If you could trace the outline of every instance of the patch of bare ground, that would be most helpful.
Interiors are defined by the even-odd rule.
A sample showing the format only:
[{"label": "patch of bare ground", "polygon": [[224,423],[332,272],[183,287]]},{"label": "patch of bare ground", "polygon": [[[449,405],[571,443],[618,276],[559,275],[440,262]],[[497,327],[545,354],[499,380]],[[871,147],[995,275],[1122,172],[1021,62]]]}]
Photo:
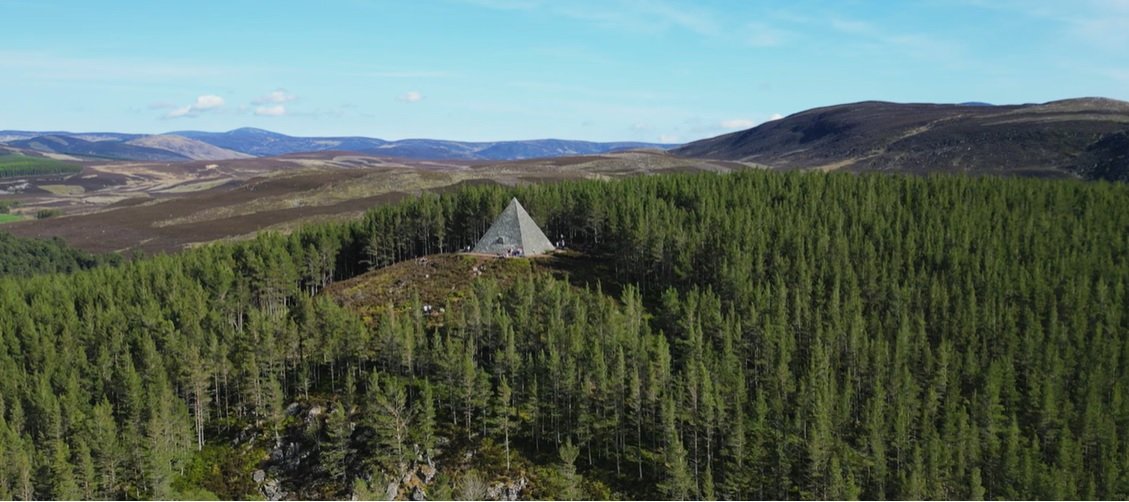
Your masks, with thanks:
[{"label": "patch of bare ground", "polygon": [[608,277],[615,277],[608,268],[611,261],[572,250],[564,250],[538,256],[522,258],[500,258],[492,255],[471,253],[439,254],[399,262],[328,286],[323,293],[370,321],[380,312],[386,312],[390,305],[401,311],[415,308],[412,301],[418,298],[420,305],[432,305],[430,323],[442,323],[441,310],[460,304],[469,296],[477,280],[492,280],[504,288],[518,281],[538,275],[547,275],[567,281],[577,288],[599,288],[617,299],[622,291],[622,285],[608,282]]},{"label": "patch of bare ground", "polygon": [[512,284],[516,280],[529,277],[538,272],[533,262],[542,258],[514,258],[502,259],[488,255],[468,254],[440,254],[396,263],[329,286],[324,292],[341,304],[356,312],[369,323],[379,313],[395,305],[400,310],[413,308],[413,300],[418,298],[421,304],[432,305],[433,322],[441,322],[440,312],[464,301],[476,281],[482,279],[489,279],[504,285]]}]

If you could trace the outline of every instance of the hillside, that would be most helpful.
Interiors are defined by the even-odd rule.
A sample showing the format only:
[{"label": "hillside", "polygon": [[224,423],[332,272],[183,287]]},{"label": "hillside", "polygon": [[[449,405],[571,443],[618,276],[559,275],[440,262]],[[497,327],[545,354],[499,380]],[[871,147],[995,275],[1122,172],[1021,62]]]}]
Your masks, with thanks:
[{"label": "hillside", "polygon": [[189,131],[170,133],[196,139],[228,149],[258,156],[272,156],[296,153],[332,150],[361,152],[387,157],[397,157],[410,159],[449,160],[515,160],[604,153],[633,148],[668,148],[676,145],[635,142],[597,142],[551,139],[491,142],[470,142],[428,139],[406,139],[393,141],[360,137],[295,137],[255,128],[242,128],[220,133]]},{"label": "hillside", "polygon": [[314,138],[296,137],[256,128],[245,127],[225,132],[179,131],[168,133],[193,139],[222,148],[258,157],[278,156],[292,153],[322,151],[327,150],[360,151],[377,148],[385,144],[383,139],[351,137],[345,138]]},{"label": "hillside", "polygon": [[[79,164],[50,158],[33,153],[16,150],[0,150],[0,178],[17,178],[35,176],[62,175],[78,173],[82,168]],[[1,184],[0,186],[0,195],[6,194]]]},{"label": "hillside", "polygon": [[192,160],[226,160],[253,157],[251,155],[221,148],[204,142],[180,136],[169,134],[151,135],[129,140],[126,144],[168,151]]},{"label": "hillside", "polygon": [[144,161],[221,160],[249,157],[269,157],[300,153],[330,151],[348,151],[377,156],[419,160],[480,160],[503,161],[606,153],[637,148],[651,148],[666,149],[677,145],[639,142],[598,142],[552,139],[489,142],[473,142],[427,139],[408,139],[393,141],[364,137],[296,137],[261,129],[245,127],[225,132],[177,131],[155,135],[145,135],[114,133],[78,133],[62,132],[0,131],[0,144],[40,151],[101,159]]},{"label": "hillside", "polygon": [[[482,184],[517,185],[583,179],[604,179],[675,172],[728,172],[751,167],[744,163],[681,158],[658,152],[628,152],[515,161],[412,161],[345,152],[328,151],[287,155],[279,157],[166,163],[88,163],[77,176],[42,178],[0,178],[0,200],[19,200],[18,212],[31,216],[40,209],[60,210],[64,216],[47,220],[28,220],[5,224],[5,230],[26,237],[59,237],[84,250],[98,252],[140,249],[147,251],[172,251],[214,240],[247,238],[264,229],[287,231],[305,222],[356,217],[371,206],[396,201],[411,195],[449,191],[465,185]],[[67,174],[81,168],[73,164]]]},{"label": "hillside", "polygon": [[327,288],[324,292],[346,307],[371,320],[381,310],[390,305],[400,308],[412,306],[414,301],[434,306],[437,314],[440,307],[445,308],[455,306],[467,297],[476,279],[491,280],[506,286],[512,285],[517,279],[529,279],[536,271],[544,268],[534,266],[535,261],[551,260],[550,256],[531,259],[499,259],[493,256],[466,254],[436,254],[420,259],[404,261],[380,268],[348,280],[337,282]]},{"label": "hillside", "polygon": [[464,307],[467,300],[472,297],[475,284],[481,281],[490,281],[502,288],[508,288],[519,282],[541,276],[564,280],[579,288],[594,287],[602,280],[605,290],[613,290],[616,283],[605,264],[606,257],[590,256],[578,251],[565,249],[534,257],[501,259],[492,255],[467,253],[449,254],[432,254],[419,259],[407,260],[381,267],[349,279],[331,284],[323,291],[337,302],[370,321],[389,306],[402,310],[415,306],[415,302],[433,306],[436,317],[444,309]]},{"label": "hillside", "polygon": [[903,104],[871,101],[818,108],[799,113],[749,129],[687,144],[672,151],[680,156],[750,161],[781,169],[810,169],[862,171],[890,171],[916,173],[950,172],[1119,180],[1129,180],[1129,167],[1123,142],[1116,139],[1129,131],[1129,103],[1099,98],[1083,98],[1039,104],[1001,106],[918,104]]},{"label": "hillside", "polygon": [[111,160],[172,161],[190,160],[186,156],[174,151],[132,144],[126,141],[113,139],[89,141],[78,136],[60,135],[46,135],[7,142],[11,146],[42,152],[54,153],[87,158]]}]

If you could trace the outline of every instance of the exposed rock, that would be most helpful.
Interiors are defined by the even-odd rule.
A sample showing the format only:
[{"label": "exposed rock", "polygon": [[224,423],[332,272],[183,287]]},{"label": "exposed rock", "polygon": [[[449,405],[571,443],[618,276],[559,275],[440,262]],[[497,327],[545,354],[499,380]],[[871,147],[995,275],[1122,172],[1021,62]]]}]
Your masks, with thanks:
[{"label": "exposed rock", "polygon": [[528,481],[524,476],[515,480],[507,482],[493,482],[487,489],[486,494],[486,498],[490,500],[499,500],[512,501],[519,500],[521,493],[527,486]]},{"label": "exposed rock", "polygon": [[513,482],[508,486],[507,493],[507,500],[519,500],[521,493],[528,485],[528,479],[522,475],[517,481]]},{"label": "exposed rock", "polygon": [[255,483],[263,483],[266,477],[266,474],[264,470],[259,469],[254,471],[252,475],[252,478]]},{"label": "exposed rock", "polygon": [[311,407],[307,414],[306,419],[305,419],[307,423],[315,419],[320,416],[324,413],[324,408],[316,405]]},{"label": "exposed rock", "polygon": [[258,436],[258,432],[256,428],[252,426],[248,426],[239,432],[232,441],[232,446],[237,446],[245,443],[254,441]]},{"label": "exposed rock", "polygon": [[295,416],[300,412],[301,406],[298,402],[294,402],[287,406],[284,413],[288,416]]},{"label": "exposed rock", "polygon": [[286,496],[286,492],[282,490],[279,481],[275,479],[268,479],[262,486],[261,491],[265,498],[270,501],[277,501],[281,500]]},{"label": "exposed rock", "polygon": [[312,453],[308,450],[304,451],[299,443],[291,441],[278,444],[269,454],[269,462],[276,467],[289,470],[297,469],[301,464],[303,460]]},{"label": "exposed rock", "polygon": [[422,489],[418,487],[414,487],[412,491],[410,496],[410,500],[415,501],[422,501],[427,500],[426,495]]},{"label": "exposed rock", "polygon": [[430,464],[421,465],[418,469],[419,475],[420,473],[422,479],[425,484],[430,484],[434,478],[437,472],[436,468]]},{"label": "exposed rock", "polygon": [[399,492],[399,482],[394,480],[387,485],[385,492],[385,500],[394,500]]}]

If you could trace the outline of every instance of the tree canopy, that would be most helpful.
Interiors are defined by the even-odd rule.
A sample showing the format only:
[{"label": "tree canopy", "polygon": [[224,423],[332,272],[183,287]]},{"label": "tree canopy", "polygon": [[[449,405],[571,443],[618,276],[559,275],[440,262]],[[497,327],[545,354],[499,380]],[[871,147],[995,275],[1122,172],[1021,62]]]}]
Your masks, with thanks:
[{"label": "tree canopy", "polygon": [[[1129,499],[1129,315],[1129,187],[1119,184],[984,178],[753,172],[679,175],[508,188],[473,187],[372,209],[359,221],[306,227],[287,235],[266,232],[247,242],[220,244],[80,271],[65,255],[22,268],[29,277],[0,277],[0,456],[0,498],[93,498],[248,497],[252,488],[219,480],[261,462],[221,454],[244,429],[303,435],[317,447],[302,478],[282,482],[292,493],[347,498],[432,457],[444,462],[437,439],[502,445],[505,457],[493,471],[474,471],[444,489],[469,490],[510,470],[515,455],[552,468],[541,496],[728,499],[794,498]],[[550,237],[582,250],[598,275],[587,286],[537,273],[508,285],[478,279],[458,307],[426,321],[417,305],[390,305],[366,319],[321,292],[330,284],[398,261],[472,245],[514,194]],[[292,402],[325,407],[319,418],[307,425],[287,412]]]}]

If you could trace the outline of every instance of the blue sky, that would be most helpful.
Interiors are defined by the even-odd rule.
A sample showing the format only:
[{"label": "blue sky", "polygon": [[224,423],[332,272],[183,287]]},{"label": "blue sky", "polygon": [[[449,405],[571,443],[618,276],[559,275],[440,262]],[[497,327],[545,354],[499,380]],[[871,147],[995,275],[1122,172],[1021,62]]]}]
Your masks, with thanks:
[{"label": "blue sky", "polygon": [[0,43],[0,129],[155,132],[191,129],[221,131],[249,125],[296,135],[360,135],[394,139],[421,137],[466,140],[554,138],[683,142],[743,128],[812,107],[871,99],[904,102],[1041,102],[1085,95],[1129,100],[1129,0],[977,0],[869,1],[493,0],[258,2],[231,0],[213,2],[0,0],[0,15],[5,21]]}]

